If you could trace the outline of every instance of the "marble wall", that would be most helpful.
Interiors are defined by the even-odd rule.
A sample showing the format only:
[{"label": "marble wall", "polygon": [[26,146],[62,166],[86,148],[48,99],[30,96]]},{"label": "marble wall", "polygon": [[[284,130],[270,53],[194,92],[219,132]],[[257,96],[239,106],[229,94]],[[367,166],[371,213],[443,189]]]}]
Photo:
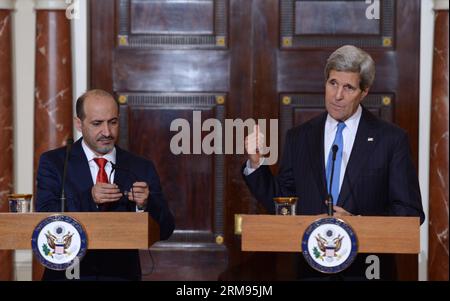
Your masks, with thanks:
[{"label": "marble wall", "polygon": [[429,243],[428,280],[449,280],[449,243],[448,236],[449,214],[449,97],[448,93],[449,89],[449,23],[448,2],[447,9],[440,10],[436,10],[434,51],[433,62],[433,78],[431,118],[430,157],[429,218]]},{"label": "marble wall", "polygon": [[[71,29],[70,20],[66,18],[65,9],[52,9],[46,5],[46,1],[37,1],[36,20],[36,53],[35,92],[34,137],[34,174],[36,175],[37,167],[40,156],[43,152],[63,146],[66,140],[73,136],[72,82]],[[33,280],[41,279],[43,271],[42,265],[33,259]]]},{"label": "marble wall", "polygon": [[[12,57],[11,10],[7,9],[0,9],[0,101],[0,147],[1,151],[0,158],[0,212],[8,212],[8,194],[13,193],[13,106],[12,83]],[[0,280],[12,280],[13,275],[12,262],[12,251],[0,251]]]},{"label": "marble wall", "polygon": [[66,18],[64,10],[38,10],[36,13],[36,58],[35,91],[35,168],[42,152],[62,146],[66,139],[72,136],[73,132],[72,128],[73,124],[72,119],[72,84],[71,49],[70,21]]}]

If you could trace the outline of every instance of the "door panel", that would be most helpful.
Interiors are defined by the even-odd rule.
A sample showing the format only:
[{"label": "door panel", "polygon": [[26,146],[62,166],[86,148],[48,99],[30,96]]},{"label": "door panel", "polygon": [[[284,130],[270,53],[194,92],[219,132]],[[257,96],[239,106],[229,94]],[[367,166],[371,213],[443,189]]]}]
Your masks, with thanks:
[{"label": "door panel", "polygon": [[[379,117],[397,124],[409,133],[414,161],[417,162],[420,0],[380,0],[380,19],[366,19],[366,1],[234,0],[116,0],[113,6],[110,0],[92,0],[91,5],[91,87],[103,88],[114,93],[121,104],[121,145],[138,154],[153,160],[160,175],[163,189],[176,219],[176,231],[168,241],[156,244],[151,250],[152,257],[145,251],[141,252],[144,273],[153,270],[145,279],[195,280],[234,279],[290,279],[294,278],[295,255],[285,253],[256,253],[240,251],[240,236],[234,234],[235,213],[259,214],[265,212],[248,191],[242,178],[241,169],[246,157],[242,155],[171,154],[170,142],[176,132],[170,130],[171,121],[182,117],[191,125],[190,150],[194,151],[193,112],[201,112],[201,122],[209,118],[224,119],[274,118],[279,120],[280,150],[286,130],[311,118],[324,111],[324,68],[327,58],[335,48],[345,44],[353,44],[367,50],[376,62],[376,79],[364,104]],[[417,257],[405,256],[399,262],[401,279],[417,279]],[[199,132],[197,137],[205,137],[209,131]]]}]

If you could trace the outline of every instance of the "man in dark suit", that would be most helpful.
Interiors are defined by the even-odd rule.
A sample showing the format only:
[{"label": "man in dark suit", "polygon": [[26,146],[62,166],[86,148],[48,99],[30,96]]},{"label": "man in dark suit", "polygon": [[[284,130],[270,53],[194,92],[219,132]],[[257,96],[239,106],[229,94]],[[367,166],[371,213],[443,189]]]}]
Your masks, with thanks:
[{"label": "man in dark suit", "polygon": [[[249,159],[244,167],[244,178],[253,195],[266,207],[269,212],[274,212],[274,203],[272,198],[276,196],[299,196],[299,201],[296,213],[302,215],[319,215],[327,212],[327,201],[329,193],[333,199],[335,216],[355,215],[386,216],[418,216],[423,224],[424,218],[417,175],[411,159],[408,139],[405,131],[394,125],[381,120],[361,106],[361,102],[368,93],[375,76],[375,65],[369,54],[356,47],[348,45],[338,49],[328,58],[325,70],[325,103],[327,112],[307,122],[288,131],[278,175],[274,177],[258,151],[264,146],[264,136],[256,129],[246,139],[246,149],[249,154]],[[335,168],[331,190],[330,191],[332,145],[337,145]],[[360,267],[356,274],[363,275]]]},{"label": "man in dark suit", "polygon": [[[119,129],[119,115],[118,104],[110,94],[101,90],[92,90],[85,93],[77,100],[75,126],[84,136],[73,144],[68,162],[67,175],[64,185],[66,197],[66,211],[77,212],[116,211],[147,212],[160,226],[160,238],[164,240],[170,237],[174,229],[174,220],[163,194],[157,172],[152,162],[123,150],[116,145]],[[110,279],[115,280],[141,280],[141,272],[138,250],[93,250],[87,252],[80,265],[81,279],[92,280]],[[60,212],[61,208],[60,198],[64,164],[66,153],[66,147],[44,152],[40,159],[37,177],[36,211],[53,212]],[[43,280],[65,280],[65,272],[45,269]]]}]

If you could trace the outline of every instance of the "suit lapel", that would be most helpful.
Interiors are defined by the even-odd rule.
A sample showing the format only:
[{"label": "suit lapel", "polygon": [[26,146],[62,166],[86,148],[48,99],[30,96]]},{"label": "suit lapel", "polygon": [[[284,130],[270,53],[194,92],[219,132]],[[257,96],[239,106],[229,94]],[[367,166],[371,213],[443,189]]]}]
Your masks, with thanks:
[{"label": "suit lapel", "polygon": [[[82,139],[78,139],[73,145],[70,157],[70,165],[68,169],[72,175],[72,181],[77,187],[76,191],[86,191],[90,189],[94,184],[92,180],[92,177],[87,159],[82,147],[81,143]],[[81,208],[89,208],[92,210],[97,210],[96,206],[88,200],[84,199],[80,200],[84,204],[79,204]]]},{"label": "suit lapel", "polygon": [[125,190],[129,188],[125,186],[127,179],[126,171],[123,170],[123,168],[127,168],[128,164],[128,162],[127,158],[124,153],[120,148],[116,146],[116,166],[119,167],[115,170],[114,183],[118,185],[121,190]]},{"label": "suit lapel", "polygon": [[320,194],[322,198],[320,201],[325,201],[327,194],[325,173],[324,152],[324,129],[327,113],[324,113],[322,117],[312,124],[312,129],[308,133],[308,144],[312,167],[312,169]]},{"label": "suit lapel", "polygon": [[[116,145],[116,164],[117,168],[115,170],[114,183],[117,184],[121,192],[130,191],[132,185],[132,181],[129,174],[126,169],[130,168],[129,167],[129,162],[128,157],[125,152]],[[119,207],[122,203],[127,209],[130,205],[130,203],[127,197],[123,196],[114,208]]]},{"label": "suit lapel", "polygon": [[361,171],[364,166],[366,161],[370,158],[373,151],[380,138],[378,134],[376,118],[369,112],[363,108],[363,111],[349,160],[346,169],[337,204],[339,206],[344,206],[349,197],[349,195],[352,191],[353,187],[356,182]]}]

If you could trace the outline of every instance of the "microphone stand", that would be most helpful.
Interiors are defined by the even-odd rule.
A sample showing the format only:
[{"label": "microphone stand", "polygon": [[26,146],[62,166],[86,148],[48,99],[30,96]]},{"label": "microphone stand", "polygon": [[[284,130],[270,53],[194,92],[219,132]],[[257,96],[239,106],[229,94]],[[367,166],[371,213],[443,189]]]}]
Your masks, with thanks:
[{"label": "microphone stand", "polygon": [[[130,170],[129,169],[120,167],[113,163],[114,162],[109,161],[111,165],[112,168],[111,171],[109,178],[109,183],[110,181],[110,179],[113,172],[117,170],[122,170],[131,174],[136,182],[138,181],[138,178],[135,173]],[[131,187],[131,192],[133,199],[135,199],[133,187]]]},{"label": "microphone stand", "polygon": [[333,216],[334,211],[333,206],[333,197],[331,192],[333,179],[334,175],[335,162],[336,158],[336,154],[338,150],[338,146],[337,145],[333,145],[332,148],[332,165],[330,179],[327,201],[328,216]]},{"label": "microphone stand", "polygon": [[[137,175],[129,169],[120,167],[116,164],[111,161],[109,161],[111,165],[111,171],[109,177],[109,182],[111,182],[111,179],[112,173],[116,171],[117,170],[122,170],[131,174],[136,182],[139,181]],[[147,248],[147,251],[149,255],[152,265],[152,267],[149,273],[145,273],[142,275],[146,276],[150,275],[153,273],[154,267],[154,261],[150,248]],[[131,191],[133,198],[134,199],[135,199],[133,187],[131,187]],[[128,196],[126,195],[125,195],[126,197]]]},{"label": "microphone stand", "polygon": [[65,190],[64,189],[65,182],[67,171],[68,163],[72,145],[73,144],[73,140],[72,138],[68,138],[66,141],[66,151],[64,164],[62,181],[61,188],[61,195],[60,199],[61,203],[61,212],[65,212],[66,202]]}]

